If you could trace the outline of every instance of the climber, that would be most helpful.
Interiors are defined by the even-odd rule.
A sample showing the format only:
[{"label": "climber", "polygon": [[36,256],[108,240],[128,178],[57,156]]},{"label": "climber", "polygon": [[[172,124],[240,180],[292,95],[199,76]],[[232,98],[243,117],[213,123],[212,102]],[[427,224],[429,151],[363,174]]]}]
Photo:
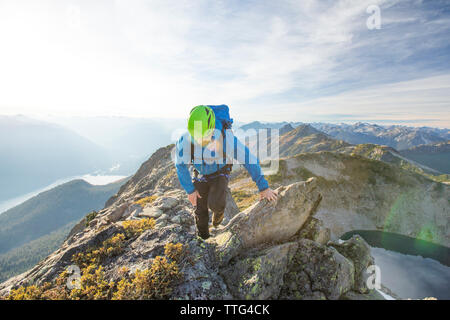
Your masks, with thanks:
[{"label": "climber", "polygon": [[[270,188],[263,174],[258,160],[241,141],[234,136],[231,130],[231,125],[233,121],[229,116],[228,105],[200,105],[192,108],[188,121],[188,132],[179,139],[176,144],[175,164],[178,177],[181,185],[188,194],[188,199],[195,208],[195,218],[199,236],[204,239],[209,238],[209,213],[208,208],[213,211],[212,220],[213,225],[216,229],[223,220],[226,203],[226,197],[232,164],[234,159],[244,166],[259,189],[261,199],[272,201],[277,200],[277,194]],[[189,169],[190,165],[194,172],[193,180]]]}]

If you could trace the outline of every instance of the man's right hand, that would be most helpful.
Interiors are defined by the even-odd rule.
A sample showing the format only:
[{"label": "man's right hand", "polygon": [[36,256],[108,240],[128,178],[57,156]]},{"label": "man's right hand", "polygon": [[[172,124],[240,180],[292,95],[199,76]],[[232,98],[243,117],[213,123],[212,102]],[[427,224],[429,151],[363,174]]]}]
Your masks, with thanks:
[{"label": "man's right hand", "polygon": [[198,191],[196,189],[194,192],[188,195],[188,198],[192,205],[195,206],[197,205],[197,198],[201,198],[201,197]]}]

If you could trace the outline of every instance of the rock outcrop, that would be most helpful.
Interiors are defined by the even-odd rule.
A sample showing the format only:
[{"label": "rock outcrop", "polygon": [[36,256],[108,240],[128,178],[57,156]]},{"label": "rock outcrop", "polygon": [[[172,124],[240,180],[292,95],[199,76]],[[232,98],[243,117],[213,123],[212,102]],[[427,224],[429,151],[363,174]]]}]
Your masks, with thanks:
[{"label": "rock outcrop", "polygon": [[369,245],[365,242],[363,238],[358,235],[356,235],[347,241],[331,243],[329,244],[345,257],[353,262],[355,270],[355,279],[353,289],[360,293],[367,293],[368,291],[366,284],[367,276],[369,275],[365,272],[369,266],[374,264],[374,260],[370,254],[370,249]]},{"label": "rock outcrop", "polygon": [[0,284],[0,295],[6,295],[13,288],[52,281],[73,262],[73,255],[94,248],[119,233],[124,233],[126,222],[151,218],[155,220],[155,226],[142,232],[136,237],[125,240],[121,253],[104,259],[101,265],[107,280],[120,281],[125,266],[128,274],[149,268],[157,257],[163,254],[166,243],[181,243],[186,253],[179,265],[182,278],[174,286],[169,298],[178,299],[336,299],[357,297],[362,299],[378,297],[375,292],[363,289],[364,270],[374,260],[370,255],[370,249],[361,238],[354,238],[342,243],[329,243],[330,230],[325,227],[322,221],[314,216],[321,204],[324,196],[318,186],[317,179],[313,177],[305,181],[299,181],[277,188],[279,196],[275,202],[259,201],[240,213],[230,194],[227,199],[228,212],[223,226],[213,230],[211,238],[205,241],[196,236],[193,210],[184,193],[179,187],[170,154],[173,146],[169,146],[158,150],[118,192],[87,226],[81,223],[77,225],[60,248],[29,271]]},{"label": "rock outcrop", "polygon": [[305,222],[316,210],[322,198],[316,186],[316,180],[312,178],[306,182],[298,182],[285,187],[281,187],[276,190],[279,194],[279,198],[276,202],[270,203],[265,200],[258,202],[246,210],[235,216],[223,230],[222,232],[213,239],[218,246],[218,250],[221,264],[226,264],[232,258],[241,252],[250,248],[256,247],[265,243],[280,243],[288,241],[291,238],[299,231]]},{"label": "rock outcrop", "polygon": [[315,218],[321,220],[324,226],[331,230],[331,239],[337,239],[347,232],[355,230],[377,230],[395,233],[432,242],[446,246],[450,246],[450,201],[450,186],[430,179],[420,174],[408,171],[380,161],[367,159],[361,156],[330,152],[319,152],[317,153],[303,153],[290,158],[280,159],[279,165],[280,169],[277,175],[269,176],[273,186],[290,184],[296,181],[305,180],[312,176],[317,178],[318,187],[323,195],[323,200]]}]

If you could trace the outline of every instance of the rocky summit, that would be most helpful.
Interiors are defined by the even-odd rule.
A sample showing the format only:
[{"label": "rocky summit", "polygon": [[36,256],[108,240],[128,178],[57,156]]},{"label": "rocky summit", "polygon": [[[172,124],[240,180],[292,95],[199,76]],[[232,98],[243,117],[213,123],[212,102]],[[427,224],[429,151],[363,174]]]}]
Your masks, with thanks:
[{"label": "rocky summit", "polygon": [[[367,267],[373,263],[369,247],[361,237],[355,236],[348,241],[330,242],[330,231],[315,215],[324,197],[314,176],[302,182],[298,181],[276,188],[279,196],[276,202],[258,201],[241,212],[229,193],[225,220],[219,228],[211,230],[212,236],[205,241],[196,236],[193,209],[179,185],[172,161],[173,144],[155,152],[95,217],[86,218],[76,225],[60,248],[27,272],[0,284],[0,295],[9,298],[20,297],[68,299],[72,298],[91,299],[135,299],[158,298],[181,299],[383,299],[376,291],[368,290],[365,284]],[[67,268],[75,265],[81,269],[81,286],[70,291],[61,287],[61,279],[67,279]]]}]

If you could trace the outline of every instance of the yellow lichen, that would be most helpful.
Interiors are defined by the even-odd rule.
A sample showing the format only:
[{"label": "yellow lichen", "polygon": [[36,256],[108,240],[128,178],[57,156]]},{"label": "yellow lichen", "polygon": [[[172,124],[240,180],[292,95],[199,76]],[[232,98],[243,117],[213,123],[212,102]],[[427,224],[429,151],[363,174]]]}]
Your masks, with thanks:
[{"label": "yellow lichen", "polygon": [[40,286],[36,285],[24,286],[12,290],[5,298],[11,300],[59,300],[63,299],[84,300],[113,299],[117,300],[126,299],[165,299],[172,293],[173,287],[181,278],[179,263],[185,255],[183,245],[179,243],[175,244],[169,242],[165,247],[165,256],[157,256],[153,261],[149,269],[139,270],[128,277],[128,267],[122,267],[118,272],[123,278],[116,282],[106,280],[103,268],[100,264],[105,255],[117,253],[118,248],[123,249],[125,238],[123,234],[118,234],[105,241],[99,249],[92,249],[87,252],[74,255],[71,260],[81,263],[81,276],[77,287],[70,290],[67,286],[69,275],[67,269],[60,273],[52,285],[47,282]]},{"label": "yellow lichen", "polygon": [[117,285],[117,290],[113,296],[113,300],[131,300],[154,299],[163,299],[168,297],[172,291],[172,284],[181,277],[179,271],[176,261],[169,262],[166,257],[158,256],[153,261],[151,268],[142,271],[138,270],[128,279],[121,279]]},{"label": "yellow lichen", "polygon": [[157,199],[157,197],[156,195],[152,195],[152,196],[145,197],[136,201],[135,200],[135,204],[138,204],[142,206],[140,207],[145,207],[147,204],[151,204],[153,202]]},{"label": "yellow lichen", "polygon": [[85,268],[91,265],[99,265],[105,258],[117,255],[121,253],[125,245],[125,235],[122,233],[120,233],[104,241],[102,245],[98,248],[93,248],[89,249],[85,252],[80,252],[73,255],[72,260],[75,263],[81,268]]},{"label": "yellow lichen", "polygon": [[155,227],[155,220],[152,218],[143,218],[145,219],[124,221],[123,220],[122,225],[125,231],[125,236],[126,234],[127,238],[132,238],[138,236],[144,232],[145,230],[152,229]]},{"label": "yellow lichen", "polygon": [[165,255],[169,258],[175,261],[180,261],[183,257],[183,245],[180,243],[175,244],[171,243],[167,243],[165,246]]}]

